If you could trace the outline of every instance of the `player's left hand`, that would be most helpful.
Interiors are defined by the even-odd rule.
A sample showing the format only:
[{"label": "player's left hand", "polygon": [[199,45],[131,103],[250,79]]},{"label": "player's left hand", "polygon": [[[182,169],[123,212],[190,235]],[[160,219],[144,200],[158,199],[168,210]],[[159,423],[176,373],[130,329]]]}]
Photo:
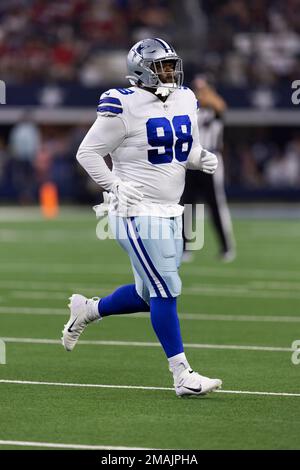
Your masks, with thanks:
[{"label": "player's left hand", "polygon": [[144,195],[141,191],[143,185],[139,183],[132,181],[128,181],[124,182],[124,181],[119,180],[112,186],[112,191],[116,197],[118,202],[121,206],[129,208],[130,207],[137,204],[142,200]]},{"label": "player's left hand", "polygon": [[208,174],[212,174],[216,171],[218,164],[218,160],[216,155],[204,149],[202,149],[200,159],[200,170]]}]

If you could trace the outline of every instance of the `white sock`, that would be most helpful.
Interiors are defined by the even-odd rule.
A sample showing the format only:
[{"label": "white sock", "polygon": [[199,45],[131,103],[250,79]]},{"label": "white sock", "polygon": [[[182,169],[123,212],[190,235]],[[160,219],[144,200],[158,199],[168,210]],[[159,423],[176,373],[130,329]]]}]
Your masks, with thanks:
[{"label": "white sock", "polygon": [[101,300],[95,297],[91,299],[88,299],[88,305],[87,303],[88,311],[88,317],[90,321],[94,321],[96,319],[101,319],[98,309],[98,303]]},{"label": "white sock", "polygon": [[174,378],[178,376],[182,371],[188,368],[190,368],[190,366],[187,360],[184,352],[179,354],[178,354],[169,358],[168,359],[169,365],[169,369],[173,374]]}]

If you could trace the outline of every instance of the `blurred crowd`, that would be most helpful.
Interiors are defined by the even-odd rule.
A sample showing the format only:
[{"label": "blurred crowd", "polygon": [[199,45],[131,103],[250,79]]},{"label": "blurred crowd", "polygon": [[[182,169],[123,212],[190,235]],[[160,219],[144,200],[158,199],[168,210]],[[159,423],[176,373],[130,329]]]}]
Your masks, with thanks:
[{"label": "blurred crowd", "polygon": [[290,131],[291,136],[282,142],[274,141],[274,135],[277,129],[267,128],[263,128],[253,132],[251,143],[240,128],[240,137],[235,143],[231,138],[231,142],[225,142],[225,154],[227,177],[227,185],[233,187],[242,187],[247,189],[262,190],[300,190],[300,131]]},{"label": "blurred crowd", "polygon": [[141,28],[148,26],[156,28],[162,33],[172,20],[167,1],[140,0],[54,0],[50,1],[40,0],[0,0],[0,58],[1,78],[8,83],[18,83],[39,81],[78,81],[84,84],[98,84],[109,79],[107,66],[111,74],[114,70],[118,77],[124,70],[124,49],[128,49]]},{"label": "blurred crowd", "polygon": [[[57,186],[61,199],[65,201],[86,202],[97,201],[99,197],[99,189],[76,162],[75,157],[78,147],[86,132],[86,127],[37,126],[28,119],[24,119],[12,127],[7,135],[7,139],[0,139],[0,200],[17,200],[21,203],[32,203],[38,200],[39,189],[42,183],[53,182]],[[237,128],[225,133],[225,144],[224,153],[226,180],[226,185],[229,190],[240,190],[241,198],[245,197],[246,192],[250,190],[264,190],[267,197],[270,190],[296,190],[300,188],[300,134],[290,129],[290,138],[279,142],[272,141],[272,129],[259,129],[255,135],[249,141],[242,128]],[[226,139],[226,133],[231,137]],[[235,133],[239,135],[236,140]]]},{"label": "blurred crowd", "polygon": [[84,201],[85,197],[89,198],[89,191],[85,194],[87,188],[82,188],[84,181],[79,175],[79,168],[76,163],[75,156],[79,146],[88,129],[83,127],[73,127],[63,128],[55,126],[49,126],[39,127],[28,119],[24,119],[14,125],[10,130],[6,139],[0,138],[0,199],[18,201],[22,204],[29,204],[37,201],[39,197],[39,191],[43,183],[50,182],[56,184],[60,197],[65,201]]},{"label": "blurred crowd", "polygon": [[271,86],[296,79],[300,77],[300,0],[230,0],[226,1],[212,0],[204,0],[202,4],[208,18],[207,37],[203,67],[221,75],[221,81],[227,84],[241,86],[246,85],[259,86]]},{"label": "blurred crowd", "polygon": [[172,42],[183,56],[187,73],[201,67],[215,75],[217,81],[233,85],[273,85],[287,79],[291,80],[300,76],[300,0],[188,0],[183,2],[176,0],[0,0],[0,59],[1,79],[9,83],[48,82],[79,82],[85,85],[100,85],[105,82],[120,81],[125,75],[124,51],[141,38],[149,36],[160,36]]}]

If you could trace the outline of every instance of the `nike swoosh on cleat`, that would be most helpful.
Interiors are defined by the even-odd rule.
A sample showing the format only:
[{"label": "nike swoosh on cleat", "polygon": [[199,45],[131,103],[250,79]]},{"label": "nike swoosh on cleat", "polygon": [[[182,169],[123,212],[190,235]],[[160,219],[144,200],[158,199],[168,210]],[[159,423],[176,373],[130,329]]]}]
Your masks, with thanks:
[{"label": "nike swoosh on cleat", "polygon": [[70,326],[69,326],[67,331],[71,333],[72,332],[74,331],[71,329],[72,327],[75,323],[77,319],[77,316],[75,319]]},{"label": "nike swoosh on cleat", "polygon": [[198,393],[196,392],[200,393],[202,391],[202,387],[198,388],[197,389],[184,386],[185,389],[192,391]]}]

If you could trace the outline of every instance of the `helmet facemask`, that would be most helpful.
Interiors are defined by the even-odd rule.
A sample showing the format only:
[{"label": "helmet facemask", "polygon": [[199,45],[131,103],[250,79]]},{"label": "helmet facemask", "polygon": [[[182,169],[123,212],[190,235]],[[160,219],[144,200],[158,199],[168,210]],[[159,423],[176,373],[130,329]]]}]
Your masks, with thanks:
[{"label": "helmet facemask", "polygon": [[[182,86],[183,80],[182,60],[179,58],[163,58],[165,59],[156,60],[147,64],[152,73],[153,77],[153,82],[152,88],[164,87],[169,88],[177,88]],[[166,64],[170,64],[171,62],[173,66],[173,69],[165,69]]]}]

